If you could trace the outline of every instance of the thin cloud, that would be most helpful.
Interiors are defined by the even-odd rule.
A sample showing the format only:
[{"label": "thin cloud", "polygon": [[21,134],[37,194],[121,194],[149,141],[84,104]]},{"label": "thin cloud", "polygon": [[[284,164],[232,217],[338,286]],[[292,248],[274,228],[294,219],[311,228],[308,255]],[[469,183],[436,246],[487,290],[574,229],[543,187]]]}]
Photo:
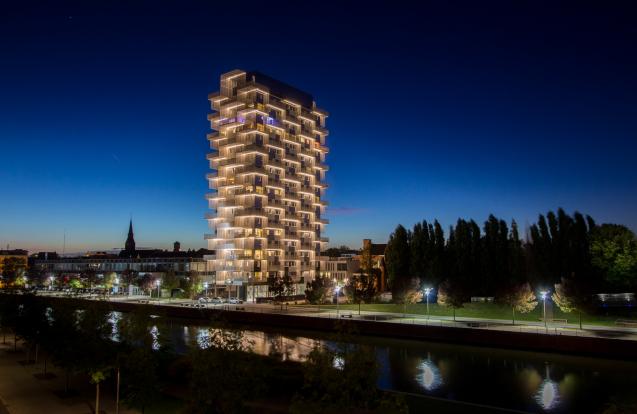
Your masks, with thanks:
[{"label": "thin cloud", "polygon": [[327,212],[328,215],[339,216],[354,215],[358,213],[362,212],[366,210],[365,208],[351,207],[328,207]]}]

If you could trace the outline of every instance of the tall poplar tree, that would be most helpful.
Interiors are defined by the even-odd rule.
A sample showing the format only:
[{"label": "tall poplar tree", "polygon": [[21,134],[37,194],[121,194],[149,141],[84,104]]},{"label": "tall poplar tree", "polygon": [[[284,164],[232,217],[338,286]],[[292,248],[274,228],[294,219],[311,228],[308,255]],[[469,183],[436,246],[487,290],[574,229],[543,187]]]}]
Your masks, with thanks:
[{"label": "tall poplar tree", "polygon": [[410,234],[402,225],[398,225],[395,230],[390,236],[385,253],[385,260],[389,283],[394,301],[402,301],[404,294],[410,283]]}]

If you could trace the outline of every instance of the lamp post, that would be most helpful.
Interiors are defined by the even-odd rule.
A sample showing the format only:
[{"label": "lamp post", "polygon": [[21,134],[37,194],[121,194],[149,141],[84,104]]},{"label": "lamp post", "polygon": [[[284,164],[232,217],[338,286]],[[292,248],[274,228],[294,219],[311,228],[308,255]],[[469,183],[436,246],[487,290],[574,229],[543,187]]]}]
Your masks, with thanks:
[{"label": "lamp post", "polygon": [[230,302],[230,285],[232,282],[231,278],[226,280],[227,289],[228,293],[227,292],[228,300],[228,305]]},{"label": "lamp post", "polygon": [[55,276],[50,276],[49,279],[50,283],[49,290],[53,290],[53,286],[55,278],[53,277]]},{"label": "lamp post", "polygon": [[339,292],[341,288],[341,286],[337,284],[334,289],[335,289],[336,297],[336,313],[337,319],[339,316]]},{"label": "lamp post", "polygon": [[429,295],[433,290],[433,288],[428,287],[424,289],[424,293],[426,298],[426,303],[427,319],[429,319]]},{"label": "lamp post", "polygon": [[543,319],[545,324],[545,328],[546,330],[548,329],[547,325],[546,312],[546,299],[549,292],[550,291],[540,291],[540,294],[543,301]]},{"label": "lamp post", "polygon": [[119,293],[119,285],[120,281],[118,277],[116,276],[114,279],[114,284],[116,287],[115,292],[118,293]]},{"label": "lamp post", "polygon": [[161,281],[160,279],[156,279],[155,283],[157,287],[158,293],[158,301],[159,301],[161,293],[160,291]]}]

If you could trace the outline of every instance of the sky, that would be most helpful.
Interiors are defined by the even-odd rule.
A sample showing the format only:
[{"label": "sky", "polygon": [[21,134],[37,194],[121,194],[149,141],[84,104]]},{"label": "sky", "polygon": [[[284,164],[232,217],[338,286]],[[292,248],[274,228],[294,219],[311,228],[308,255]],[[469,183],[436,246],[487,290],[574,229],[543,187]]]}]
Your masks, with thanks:
[{"label": "sky", "polygon": [[177,239],[185,249],[205,247],[207,174],[209,93],[218,90],[219,75],[232,69],[257,70],[311,93],[320,107],[329,111],[327,216],[329,244],[359,247],[364,237],[382,244],[398,223],[411,227],[416,221],[438,219],[445,228],[461,217],[483,222],[490,213],[525,228],[548,210],[580,211],[602,222],[622,223],[637,231],[637,39],[636,12],[628,3],[536,1],[478,2],[328,2],[98,1],[14,2],[0,11],[0,247],[61,251],[66,237],[66,252],[123,248],[129,219],[133,218],[137,247],[170,248]]}]

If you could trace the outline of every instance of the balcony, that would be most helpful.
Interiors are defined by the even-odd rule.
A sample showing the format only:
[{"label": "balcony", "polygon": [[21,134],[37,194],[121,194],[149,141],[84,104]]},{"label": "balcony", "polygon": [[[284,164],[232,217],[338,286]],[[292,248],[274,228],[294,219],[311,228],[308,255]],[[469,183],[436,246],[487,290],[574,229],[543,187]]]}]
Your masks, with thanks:
[{"label": "balcony", "polygon": [[315,222],[319,223],[324,225],[329,224],[329,220],[328,219],[320,218],[319,220],[318,218]]},{"label": "balcony", "polygon": [[281,249],[283,245],[281,241],[279,240],[268,240],[267,243],[267,249]]},{"label": "balcony", "polygon": [[238,138],[234,137],[227,137],[223,136],[225,137],[219,137],[219,139],[216,139],[212,141],[212,148],[217,149],[219,149],[226,146],[233,145],[241,144],[242,143],[236,139]]},{"label": "balcony", "polygon": [[270,138],[268,141],[269,142],[265,145],[282,150],[285,150],[285,146],[283,142],[280,140],[278,140]]},{"label": "balcony", "polygon": [[314,131],[324,136],[327,136],[329,133],[328,129],[325,128],[318,125],[318,122],[317,124],[314,128]]},{"label": "balcony", "polygon": [[297,169],[297,174],[305,175],[313,177],[315,176],[314,170],[310,167],[306,167],[302,166],[301,167]]},{"label": "balcony", "polygon": [[282,269],[281,262],[268,262],[267,265],[267,270],[270,271],[281,271]]},{"label": "balcony", "polygon": [[245,106],[245,103],[234,99],[230,99],[223,101],[219,106],[219,111],[237,110]]},{"label": "balcony", "polygon": [[251,165],[249,166],[245,166],[241,172],[237,173],[237,175],[257,174],[266,176],[268,175],[264,167],[260,166]]},{"label": "balcony", "polygon": [[285,228],[285,225],[281,222],[277,222],[269,221],[268,224],[265,225],[264,228],[269,229],[281,229],[281,230]]},{"label": "balcony", "polygon": [[243,124],[242,130],[238,131],[242,134],[253,133],[258,133],[266,136],[270,136],[269,135],[265,130],[265,125],[263,124],[258,123],[254,122],[250,122],[250,123]]},{"label": "balcony", "polygon": [[211,154],[213,155],[209,154],[211,159],[210,160],[212,164],[212,168],[217,169],[217,170],[222,167],[235,166],[243,166],[244,163],[233,158],[215,157],[216,153]]},{"label": "balcony", "polygon": [[245,208],[241,211],[234,215],[237,217],[241,217],[256,216],[267,218],[267,215],[262,208],[256,208],[253,207],[249,208]]},{"label": "balcony", "polygon": [[299,155],[304,156],[307,158],[310,158],[314,160],[316,158],[316,154],[314,150],[310,148],[301,148],[298,152]]},{"label": "balcony", "polygon": [[298,211],[303,213],[314,214],[315,212],[314,208],[312,206],[301,204],[299,208],[298,207]]},{"label": "balcony", "polygon": [[249,144],[244,147],[236,152],[237,155],[245,155],[253,153],[257,153],[266,156],[268,156],[268,152],[264,147],[263,145],[255,144]]}]

